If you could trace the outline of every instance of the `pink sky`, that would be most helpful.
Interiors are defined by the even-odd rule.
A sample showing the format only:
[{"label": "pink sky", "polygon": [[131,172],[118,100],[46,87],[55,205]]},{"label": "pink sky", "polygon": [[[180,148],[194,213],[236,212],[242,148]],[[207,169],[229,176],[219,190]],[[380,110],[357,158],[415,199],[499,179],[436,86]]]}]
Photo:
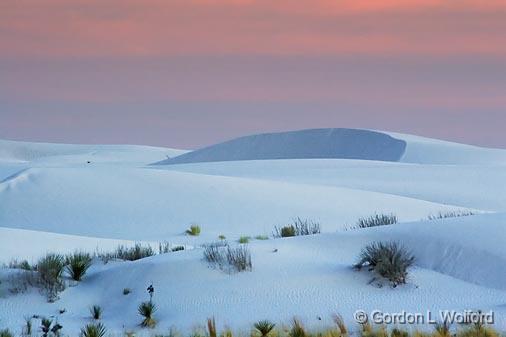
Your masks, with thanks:
[{"label": "pink sky", "polygon": [[502,129],[506,119],[506,2],[465,0],[384,1],[322,0],[305,1],[293,0],[138,0],[3,0],[0,6],[0,138],[72,142],[138,143],[179,147],[197,147],[239,135],[257,132],[315,127],[362,127],[408,132],[489,146],[506,147]]}]

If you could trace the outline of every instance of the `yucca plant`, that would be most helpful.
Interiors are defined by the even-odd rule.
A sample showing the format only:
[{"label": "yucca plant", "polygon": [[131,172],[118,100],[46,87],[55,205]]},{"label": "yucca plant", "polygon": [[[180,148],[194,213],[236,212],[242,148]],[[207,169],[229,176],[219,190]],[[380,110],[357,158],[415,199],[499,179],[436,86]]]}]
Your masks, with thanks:
[{"label": "yucca plant", "polygon": [[268,320],[261,320],[263,321],[259,321],[254,324],[255,329],[260,332],[261,336],[262,337],[267,337],[270,332],[274,329],[275,326],[276,325]]},{"label": "yucca plant", "polygon": [[65,286],[62,279],[62,275],[64,270],[65,264],[65,260],[63,256],[59,254],[50,253],[45,256],[38,261],[37,266],[37,270],[42,286],[45,290],[49,302],[55,301],[58,297],[58,292],[64,290]]},{"label": "yucca plant", "polygon": [[42,334],[43,337],[47,337],[49,333],[51,330],[52,320],[47,318],[42,318],[41,321],[41,327],[40,327]]},{"label": "yucca plant", "polygon": [[380,276],[389,280],[395,288],[399,284],[405,284],[409,268],[414,264],[415,258],[402,246],[395,242],[375,242],[368,245],[361,251],[359,262],[355,266],[355,268],[360,269],[365,266],[368,266],[369,270],[374,272]]},{"label": "yucca plant", "polygon": [[69,275],[73,280],[77,281],[81,281],[84,276],[89,268],[92,264],[92,258],[89,253],[79,252],[75,252],[67,257],[67,265],[66,269]]},{"label": "yucca plant", "polygon": [[107,331],[105,327],[102,323],[97,323],[99,324],[89,324],[82,328],[80,334],[81,337],[104,337]]},{"label": "yucca plant", "polygon": [[153,328],[156,326],[156,322],[153,317],[153,315],[156,310],[157,309],[155,304],[151,301],[147,301],[141,303],[138,308],[138,313],[145,318],[143,320],[141,323],[141,326],[146,327]]},{"label": "yucca plant", "polygon": [[93,319],[97,320],[101,319],[102,313],[102,308],[98,305],[92,305],[94,306],[90,307],[90,312]]}]

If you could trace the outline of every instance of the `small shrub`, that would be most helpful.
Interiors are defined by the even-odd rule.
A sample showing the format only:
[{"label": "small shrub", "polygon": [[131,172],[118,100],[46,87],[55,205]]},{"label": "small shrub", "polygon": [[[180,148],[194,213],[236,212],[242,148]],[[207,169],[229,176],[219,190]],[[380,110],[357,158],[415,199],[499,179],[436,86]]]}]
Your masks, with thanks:
[{"label": "small shrub", "polygon": [[241,246],[234,248],[228,247],[226,255],[228,264],[233,269],[238,272],[247,271],[251,271],[252,269],[251,255],[249,249],[245,246]]},{"label": "small shrub", "polygon": [[131,289],[129,288],[124,288],[123,291],[123,295],[127,295],[131,293]]},{"label": "small shrub", "polygon": [[97,305],[92,305],[94,306],[90,307],[90,312],[93,319],[97,320],[101,319],[102,313],[102,309],[101,307]]},{"label": "small shrub", "polygon": [[0,337],[14,337],[14,334],[9,331],[11,330],[5,329],[4,330],[0,330]]},{"label": "small shrub", "polygon": [[81,252],[76,252],[71,255],[67,256],[67,265],[66,269],[69,275],[73,280],[77,281],[81,281],[84,276],[89,268],[92,264],[92,258],[90,254]]},{"label": "small shrub", "polygon": [[261,320],[263,321],[259,321],[254,324],[255,329],[260,332],[261,336],[262,337],[267,337],[270,332],[274,329],[275,326],[276,325],[268,320]]},{"label": "small shrub", "polygon": [[447,211],[445,212],[439,212],[436,214],[430,215],[428,216],[428,220],[437,220],[449,218],[471,216],[476,214],[470,211]]},{"label": "small shrub", "polygon": [[289,336],[292,337],[304,337],[308,336],[306,331],[304,327],[300,321],[298,319],[294,318],[292,324],[291,331],[290,329]]},{"label": "small shrub", "polygon": [[130,261],[134,261],[155,255],[155,252],[151,246],[148,245],[143,247],[140,243],[136,243],[133,247],[128,247],[121,245],[118,246],[115,251],[109,253],[105,253],[99,254],[99,256],[105,264],[109,261],[116,259]]},{"label": "small shrub", "polygon": [[293,220],[293,224],[287,225],[280,228],[275,226],[274,233],[274,237],[286,237],[299,236],[319,234],[321,231],[321,227],[319,223],[308,219],[302,219],[298,217]]},{"label": "small shrub", "polygon": [[27,336],[31,336],[32,334],[32,318],[28,316],[24,318],[25,324],[23,328],[23,335]]},{"label": "small shrub", "polygon": [[276,233],[275,236],[278,237],[291,237],[296,236],[296,231],[294,226],[292,225],[289,225],[285,226],[280,228],[282,229],[275,228]]},{"label": "small shrub", "polygon": [[63,327],[60,324],[56,323],[54,325],[52,320],[47,318],[42,318],[41,321],[41,327],[40,327],[42,334],[43,337],[46,337],[50,335],[50,333],[55,336],[59,336],[60,332],[60,331]]},{"label": "small shrub", "polygon": [[49,302],[54,302],[58,297],[58,293],[64,290],[65,286],[62,277],[63,271],[65,266],[64,259],[62,255],[50,253],[45,256],[38,261],[37,266],[37,271],[40,278],[40,282],[43,289],[45,290],[47,298]]},{"label": "small shrub", "polygon": [[257,240],[267,240],[270,238],[266,235],[259,235],[254,238]]},{"label": "small shrub", "polygon": [[102,323],[97,323],[99,324],[89,324],[82,328],[80,333],[80,337],[103,337],[105,336],[107,331],[105,327]]},{"label": "small shrub", "polygon": [[209,244],[204,247],[204,259],[210,264],[218,266],[221,270],[229,272],[233,271],[237,272],[248,271],[252,270],[251,254],[247,246],[243,245],[234,248],[218,243],[212,243],[214,244]]},{"label": "small shrub", "polygon": [[146,327],[153,328],[156,326],[156,322],[153,317],[153,315],[156,310],[157,309],[155,304],[154,303],[150,301],[146,301],[141,303],[138,308],[138,313],[145,318],[143,320],[141,323],[141,326]]},{"label": "small shrub", "polygon": [[238,241],[241,244],[245,244],[249,243],[249,242],[251,238],[248,236],[241,236]]},{"label": "small shrub", "polygon": [[189,229],[187,230],[186,231],[187,234],[192,236],[196,236],[200,235],[201,231],[201,229],[199,225],[193,224],[195,225],[191,225]]},{"label": "small shrub", "polygon": [[174,252],[181,251],[185,250],[185,247],[183,246],[175,246],[171,248],[171,251]]},{"label": "small shrub", "polygon": [[376,214],[374,215],[369,217],[363,218],[359,218],[355,227],[360,229],[363,228],[367,228],[381,226],[396,224],[398,221],[397,216],[393,214]]},{"label": "small shrub", "polygon": [[224,241],[222,240],[226,240],[226,236],[222,234],[218,236],[218,239]]},{"label": "small shrub", "polygon": [[390,337],[409,337],[409,333],[408,332],[404,330],[400,330],[399,328],[393,328],[390,334]]},{"label": "small shrub", "polygon": [[451,337],[452,335],[450,330],[450,326],[449,322],[439,322],[441,323],[437,323],[434,328],[435,329],[434,336],[435,337]]},{"label": "small shrub", "polygon": [[406,249],[395,242],[390,242],[386,243],[382,242],[374,242],[364,248],[361,252],[359,261],[355,266],[355,268],[360,269],[364,266],[368,266],[369,270],[373,271],[378,275],[387,279],[391,282],[394,287],[405,283],[409,267],[413,265],[415,259]]},{"label": "small shrub", "polygon": [[27,271],[31,271],[34,269],[29,263],[27,260],[23,260],[20,262],[17,260],[11,260],[13,261],[9,262],[8,268],[13,269],[19,269]]}]

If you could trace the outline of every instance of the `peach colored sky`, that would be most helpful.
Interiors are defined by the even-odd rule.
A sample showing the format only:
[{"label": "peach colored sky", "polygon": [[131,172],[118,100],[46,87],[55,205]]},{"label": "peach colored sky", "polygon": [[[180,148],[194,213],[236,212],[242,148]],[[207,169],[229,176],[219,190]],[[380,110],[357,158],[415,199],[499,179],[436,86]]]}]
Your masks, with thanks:
[{"label": "peach colored sky", "polygon": [[501,129],[506,121],[506,1],[446,0],[378,0],[374,1],[332,0],[180,0],[2,0],[0,8],[0,138],[74,142],[119,142],[188,147],[195,147],[247,133],[310,127],[364,127],[409,132],[491,146],[506,147],[506,140]]}]

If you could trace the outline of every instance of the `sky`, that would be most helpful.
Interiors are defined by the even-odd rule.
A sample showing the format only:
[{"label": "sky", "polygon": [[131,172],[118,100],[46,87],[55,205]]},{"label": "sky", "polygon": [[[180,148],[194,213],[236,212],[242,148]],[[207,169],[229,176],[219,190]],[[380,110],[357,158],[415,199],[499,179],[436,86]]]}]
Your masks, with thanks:
[{"label": "sky", "polygon": [[506,1],[450,0],[45,0],[0,0],[0,139],[77,143],[117,143],[154,145],[190,149],[253,133],[323,127],[352,127],[395,131],[485,146],[506,148]]}]

